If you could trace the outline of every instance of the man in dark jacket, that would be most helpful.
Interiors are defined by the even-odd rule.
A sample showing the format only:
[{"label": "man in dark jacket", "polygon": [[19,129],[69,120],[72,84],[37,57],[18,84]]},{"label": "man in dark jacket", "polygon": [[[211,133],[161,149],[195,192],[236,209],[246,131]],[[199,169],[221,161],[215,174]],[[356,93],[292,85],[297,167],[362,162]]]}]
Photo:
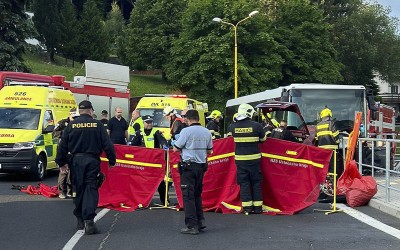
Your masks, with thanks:
[{"label": "man in dark jacket", "polygon": [[107,130],[111,140],[113,144],[117,144],[126,145],[128,139],[128,124],[126,120],[122,117],[122,108],[120,107],[116,107],[115,110],[115,116],[110,119],[107,126]]},{"label": "man in dark jacket", "polygon": [[291,131],[287,129],[287,122],[286,120],[282,120],[279,127],[272,130],[271,135],[270,137],[273,138],[290,141],[294,142],[298,142],[298,141],[294,136]]}]

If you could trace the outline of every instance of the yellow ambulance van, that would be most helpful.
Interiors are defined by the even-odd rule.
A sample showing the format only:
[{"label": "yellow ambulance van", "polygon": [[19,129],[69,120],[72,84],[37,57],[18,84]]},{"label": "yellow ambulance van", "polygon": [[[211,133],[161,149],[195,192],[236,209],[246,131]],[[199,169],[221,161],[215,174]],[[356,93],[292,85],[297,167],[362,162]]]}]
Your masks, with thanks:
[{"label": "yellow ambulance van", "polygon": [[170,133],[170,123],[164,115],[163,117],[163,109],[168,106],[172,107],[180,114],[182,110],[187,109],[194,109],[198,110],[200,117],[200,122],[202,126],[205,126],[205,113],[208,112],[208,107],[207,103],[203,103],[193,99],[189,98],[185,95],[174,95],[152,94],[147,94],[141,98],[136,107],[136,109],[140,110],[140,115],[142,116],[149,115],[153,117],[153,127],[159,129],[164,135],[167,140],[169,140],[171,136]]},{"label": "yellow ambulance van", "polygon": [[52,133],[58,121],[68,117],[70,109],[77,106],[74,96],[70,91],[59,88],[49,87],[47,84],[11,83],[10,86],[6,86],[0,90],[0,173],[30,173],[35,180],[43,180],[47,170],[56,168],[55,160],[57,145],[57,139],[52,137]]}]

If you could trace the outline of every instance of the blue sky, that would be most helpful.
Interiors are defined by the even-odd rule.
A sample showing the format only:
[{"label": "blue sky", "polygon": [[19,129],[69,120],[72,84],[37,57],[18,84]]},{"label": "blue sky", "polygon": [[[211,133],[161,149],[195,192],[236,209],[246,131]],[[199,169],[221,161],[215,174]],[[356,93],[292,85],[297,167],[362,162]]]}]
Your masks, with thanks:
[{"label": "blue sky", "polygon": [[380,4],[386,7],[391,7],[391,14],[389,15],[394,16],[400,18],[400,0],[374,0],[369,2],[373,2],[375,1]]}]

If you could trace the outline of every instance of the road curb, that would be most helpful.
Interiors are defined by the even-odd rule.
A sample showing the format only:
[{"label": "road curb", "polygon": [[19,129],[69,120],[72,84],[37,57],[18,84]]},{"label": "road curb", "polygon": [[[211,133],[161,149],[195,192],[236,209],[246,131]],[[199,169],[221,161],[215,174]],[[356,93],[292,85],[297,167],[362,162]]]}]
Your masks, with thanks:
[{"label": "road curb", "polygon": [[400,207],[394,206],[380,200],[375,199],[371,199],[369,203],[368,204],[369,206],[379,210],[383,212],[393,216],[397,218],[400,218]]}]

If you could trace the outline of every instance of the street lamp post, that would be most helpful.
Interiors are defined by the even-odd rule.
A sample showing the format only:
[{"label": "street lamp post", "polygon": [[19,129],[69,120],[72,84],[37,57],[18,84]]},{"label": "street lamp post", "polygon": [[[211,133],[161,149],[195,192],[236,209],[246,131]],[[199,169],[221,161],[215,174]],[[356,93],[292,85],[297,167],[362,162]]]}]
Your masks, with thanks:
[{"label": "street lamp post", "polygon": [[259,13],[259,11],[252,11],[247,17],[243,19],[236,23],[236,25],[233,24],[225,21],[218,17],[213,18],[213,21],[229,25],[233,27],[234,33],[234,93],[235,91],[234,95],[236,99],[238,96],[238,62],[237,43],[237,28],[240,23],[246,20]]}]

